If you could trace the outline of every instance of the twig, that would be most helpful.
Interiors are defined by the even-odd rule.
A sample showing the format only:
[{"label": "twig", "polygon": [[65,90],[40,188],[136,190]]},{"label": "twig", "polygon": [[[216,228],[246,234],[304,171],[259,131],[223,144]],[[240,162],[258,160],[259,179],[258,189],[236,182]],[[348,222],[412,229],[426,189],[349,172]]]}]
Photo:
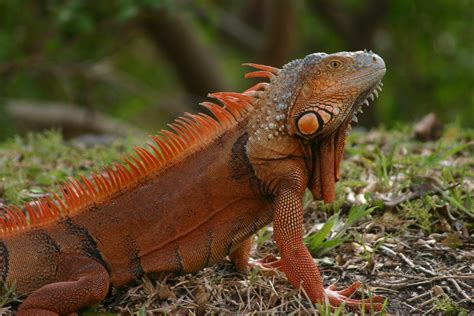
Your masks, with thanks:
[{"label": "twig", "polygon": [[457,302],[456,301],[456,305],[458,305],[458,306],[463,303],[467,302],[471,302],[472,304],[473,300],[474,299],[470,298],[468,299],[463,299]]},{"label": "twig", "polygon": [[408,258],[402,253],[401,252],[397,254],[400,257],[412,268],[423,272],[432,276],[436,276],[438,275],[434,272],[423,267],[419,265],[416,265]]},{"label": "twig", "polygon": [[389,255],[394,256],[398,255],[396,253],[396,252],[387,247],[383,245],[381,246],[380,247],[381,251],[382,250]]},{"label": "twig", "polygon": [[415,311],[420,311],[419,309],[405,302],[401,302],[408,307],[413,311],[417,310]]},{"label": "twig", "polygon": [[274,293],[277,297],[278,296],[278,292],[276,290],[274,286],[274,278],[271,280],[269,280],[270,285],[271,289]]},{"label": "twig", "polygon": [[421,307],[423,307],[435,301],[442,296],[446,296],[446,294],[444,293],[440,293],[442,294],[437,295],[426,301],[418,305]]},{"label": "twig", "polygon": [[461,288],[457,282],[452,278],[449,279],[449,280],[455,287],[458,292],[467,299],[471,299]]},{"label": "twig", "polygon": [[407,284],[407,286],[415,286],[433,282],[433,281],[449,279],[463,279],[474,280],[474,275],[457,275],[459,276],[452,275],[448,275],[446,276],[437,276],[423,281]]},{"label": "twig", "polygon": [[311,311],[313,315],[317,315],[318,314],[315,308],[314,309],[314,304],[312,304],[311,300],[308,295],[304,288],[301,286],[300,285],[300,290],[304,295],[307,300],[307,301],[311,303],[310,305],[311,307]]},{"label": "twig", "polygon": [[274,312],[278,312],[280,307],[283,307],[289,305],[291,301],[286,301],[285,303],[284,298],[282,298],[282,303],[279,305],[272,308],[267,311],[267,312],[271,313]]},{"label": "twig", "polygon": [[243,299],[237,286],[235,285],[232,286],[234,287],[237,294],[238,295],[241,302],[238,306],[239,306],[239,310],[240,310],[240,306],[243,305],[245,305],[245,303]]},{"label": "twig", "polygon": [[467,289],[471,290],[472,288],[472,287],[462,281],[458,280],[457,282],[462,286]]},{"label": "twig", "polygon": [[381,291],[385,292],[389,292],[395,294],[399,294],[399,291],[392,289],[384,287],[378,286],[374,286],[376,287],[371,287],[373,291],[381,292]]},{"label": "twig", "polygon": [[[474,275],[459,275],[457,276],[453,275],[437,276],[427,279],[413,283],[409,283],[409,281],[405,278],[411,278],[419,280],[423,278],[416,276],[409,276],[391,273],[380,273],[376,276],[383,276],[390,275],[401,276],[405,279],[386,282],[382,282],[378,281],[376,285],[382,286],[386,288],[398,290],[403,288],[416,286],[434,282],[435,281],[449,279],[461,279],[474,280]],[[458,282],[464,284],[462,285],[469,289],[472,288],[461,281]]]},{"label": "twig", "polygon": [[251,304],[250,306],[251,298],[250,291],[250,287],[248,287],[247,290],[247,309],[250,310],[251,310]]},{"label": "twig", "polygon": [[423,313],[423,315],[427,315],[431,314],[431,313],[436,307],[437,306],[432,306],[430,309]]},{"label": "twig", "polygon": [[430,295],[432,293],[430,292],[425,292],[421,294],[420,294],[409,299],[407,299],[407,302],[411,302],[416,300],[419,299],[423,298]]},{"label": "twig", "polygon": [[393,289],[398,290],[402,289],[407,287],[408,282],[397,283],[389,284],[391,283],[381,282],[380,281],[376,283],[378,284],[376,285],[380,285],[384,287]]}]

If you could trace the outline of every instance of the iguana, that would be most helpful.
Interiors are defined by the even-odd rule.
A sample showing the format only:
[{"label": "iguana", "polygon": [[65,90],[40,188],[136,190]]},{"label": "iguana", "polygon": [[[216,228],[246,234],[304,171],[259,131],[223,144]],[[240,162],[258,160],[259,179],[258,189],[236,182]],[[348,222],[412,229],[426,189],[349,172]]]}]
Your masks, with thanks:
[{"label": "iguana", "polygon": [[[59,193],[26,204],[23,209],[13,206],[3,207],[0,218],[0,276],[9,285],[15,283],[17,294],[28,296],[18,308],[18,315],[46,315],[67,314],[105,299],[111,285],[120,287],[146,274],[194,272],[229,256],[239,270],[245,271],[249,264],[281,269],[294,287],[302,286],[313,303],[327,300],[334,306],[344,303],[353,308],[369,308],[369,302],[348,298],[361,284],[355,283],[346,289],[337,291],[333,285],[325,289],[319,272],[303,242],[303,216],[302,197],[306,188],[310,189],[315,199],[331,202],[335,197],[335,183],[339,177],[339,167],[343,154],[346,132],[360,107],[381,90],[381,80],[386,71],[383,59],[370,51],[330,53],[316,53],[286,64],[282,69],[256,64],[246,64],[258,70],[246,74],[247,78],[264,77],[270,82],[260,82],[242,93],[221,92],[212,94],[223,106],[208,102],[201,103],[215,116],[187,113],[152,138],[146,147],[137,147],[134,154],[88,178],[72,179],[61,186]],[[271,257],[249,262],[252,234],[271,222],[281,259]],[[382,298],[376,295],[372,299],[374,310],[381,310]]]}]

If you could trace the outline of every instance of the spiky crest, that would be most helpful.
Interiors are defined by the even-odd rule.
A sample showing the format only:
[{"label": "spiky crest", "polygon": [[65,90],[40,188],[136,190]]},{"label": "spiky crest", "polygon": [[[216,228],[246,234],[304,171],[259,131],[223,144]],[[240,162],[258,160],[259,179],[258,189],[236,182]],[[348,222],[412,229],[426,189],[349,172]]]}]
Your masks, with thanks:
[{"label": "spiky crest", "polygon": [[[89,179],[82,176],[78,179],[72,177],[65,183],[60,186],[60,193],[50,192],[50,196],[41,198],[32,202],[26,203],[22,209],[16,206],[10,206],[0,207],[0,237],[16,234],[34,228],[46,226],[67,215],[78,214],[91,206],[102,202],[126,189],[136,185],[148,177],[167,167],[171,164],[210,142],[243,119],[247,113],[253,109],[254,97],[246,92],[265,89],[269,85],[262,82],[255,85],[243,93],[223,92],[209,94],[209,96],[219,101],[223,106],[210,102],[200,103],[213,114],[215,118],[202,113],[194,114],[188,113],[169,124],[170,130],[161,130],[158,134],[151,136],[151,142],[146,144],[149,148],[138,147],[134,149],[135,155],[127,155],[121,163],[117,163],[107,167],[101,172],[92,175]],[[268,66],[253,64],[245,64],[264,71],[250,72],[246,77],[260,77],[269,78],[268,74],[277,74],[279,69]]]}]

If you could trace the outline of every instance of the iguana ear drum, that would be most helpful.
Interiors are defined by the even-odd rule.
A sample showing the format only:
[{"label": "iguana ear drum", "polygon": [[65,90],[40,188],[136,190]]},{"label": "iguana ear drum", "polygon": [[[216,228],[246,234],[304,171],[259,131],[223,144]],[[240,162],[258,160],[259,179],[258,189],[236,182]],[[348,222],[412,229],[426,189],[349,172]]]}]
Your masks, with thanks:
[{"label": "iguana ear drum", "polygon": [[306,112],[301,115],[297,120],[297,124],[298,130],[302,135],[308,136],[316,133],[322,125],[322,122],[320,122],[320,117],[314,112]]}]

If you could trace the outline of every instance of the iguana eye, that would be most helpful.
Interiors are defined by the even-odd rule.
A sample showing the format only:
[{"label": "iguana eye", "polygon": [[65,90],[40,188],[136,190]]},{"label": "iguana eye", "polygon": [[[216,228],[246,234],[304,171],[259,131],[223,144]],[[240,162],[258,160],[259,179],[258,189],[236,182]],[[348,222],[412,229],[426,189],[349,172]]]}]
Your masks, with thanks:
[{"label": "iguana eye", "polygon": [[334,60],[329,63],[331,67],[332,68],[336,69],[336,68],[340,67],[342,63],[341,62],[337,60]]},{"label": "iguana eye", "polygon": [[319,120],[317,115],[313,112],[307,112],[298,118],[297,122],[297,126],[299,131],[302,135],[307,135],[305,136],[311,135],[317,132],[320,126]]}]

